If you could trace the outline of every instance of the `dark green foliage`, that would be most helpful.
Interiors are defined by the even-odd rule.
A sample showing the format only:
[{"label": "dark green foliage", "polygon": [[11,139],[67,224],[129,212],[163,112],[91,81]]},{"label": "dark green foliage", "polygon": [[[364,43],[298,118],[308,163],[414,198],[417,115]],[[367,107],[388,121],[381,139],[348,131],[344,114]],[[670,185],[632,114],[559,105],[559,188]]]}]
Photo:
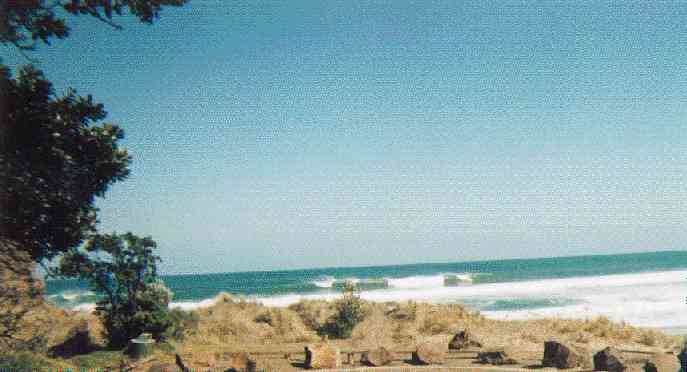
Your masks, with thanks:
[{"label": "dark green foliage", "polygon": [[349,338],[355,326],[365,318],[366,314],[364,303],[356,293],[352,290],[347,290],[344,294],[343,298],[339,299],[335,304],[336,310],[335,314],[323,325],[319,331],[320,334],[327,335],[336,338]]},{"label": "dark green foliage", "polygon": [[181,6],[189,0],[2,0],[0,4],[0,42],[14,45],[21,50],[28,49],[34,49],[38,40],[49,45],[52,38],[62,39],[68,37],[70,29],[62,15],[70,14],[75,16],[82,15],[92,16],[116,28],[122,28],[111,21],[114,15],[132,14],[142,22],[151,24],[158,17],[163,6]]},{"label": "dark green foliage", "polygon": [[129,233],[120,236],[116,234],[95,235],[80,249],[73,249],[64,254],[60,261],[58,272],[61,276],[80,278],[89,282],[94,290],[105,296],[97,302],[96,312],[104,324],[109,345],[118,348],[126,346],[128,341],[143,332],[151,332],[156,339],[160,339],[164,333],[172,324],[168,307],[172,294],[158,278],[156,265],[161,259],[153,253],[156,243],[149,237],[141,238]]},{"label": "dark green foliage", "polygon": [[101,197],[112,183],[122,180],[128,175],[129,156],[125,150],[118,147],[118,141],[124,137],[123,130],[113,124],[92,125],[106,117],[103,105],[94,102],[92,96],[80,97],[72,89],[64,97],[56,97],[52,85],[39,70],[29,67],[20,68],[17,79],[12,79],[8,69],[0,67],[0,172],[0,235],[16,242],[36,260],[49,259],[81,243],[84,236],[95,231],[96,219],[95,197]]},{"label": "dark green foliage", "polygon": [[274,320],[270,311],[266,311],[259,314],[255,317],[254,321],[258,323],[265,323],[271,325],[273,325]]},{"label": "dark green foliage", "polygon": [[55,367],[49,359],[35,352],[18,352],[20,353],[4,354],[0,354],[0,371],[25,372],[29,372],[49,370],[50,368]]},{"label": "dark green foliage", "polygon": [[170,339],[183,340],[187,332],[191,332],[197,328],[199,317],[195,311],[185,311],[181,309],[175,308],[169,311],[170,325],[162,335],[162,339]]}]

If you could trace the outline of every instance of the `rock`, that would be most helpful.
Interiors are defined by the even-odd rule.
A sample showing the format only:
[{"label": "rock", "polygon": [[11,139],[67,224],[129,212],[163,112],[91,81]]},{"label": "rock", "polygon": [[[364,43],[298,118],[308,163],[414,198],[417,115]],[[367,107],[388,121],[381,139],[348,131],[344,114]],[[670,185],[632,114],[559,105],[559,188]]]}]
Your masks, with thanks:
[{"label": "rock", "polygon": [[88,354],[97,348],[91,338],[89,326],[86,320],[82,320],[76,327],[72,329],[66,339],[61,343],[52,347],[49,351],[51,355],[55,357],[68,358],[78,355]]},{"label": "rock", "polygon": [[582,356],[577,352],[570,348],[570,347],[555,341],[547,341],[545,344],[544,356],[542,362],[542,367],[554,367],[560,369],[566,369],[578,367],[584,364]]},{"label": "rock", "polygon": [[672,354],[659,354],[652,356],[649,360],[645,362],[643,369],[646,372],[676,372],[680,370],[680,362],[676,356]]},{"label": "rock", "polygon": [[383,347],[378,348],[364,353],[361,358],[361,363],[372,367],[383,366],[389,364],[393,361],[393,354]]},{"label": "rock", "polygon": [[485,364],[498,365],[509,365],[518,363],[514,359],[509,357],[503,350],[489,350],[491,351],[478,352],[478,358],[481,363]]},{"label": "rock", "polygon": [[457,333],[451,340],[448,345],[449,350],[461,350],[471,346],[482,347],[481,343],[475,340],[474,339],[471,333],[470,334],[466,329]]},{"label": "rock", "polygon": [[627,370],[627,364],[621,355],[619,351],[610,347],[608,347],[595,354],[593,358],[594,370],[598,371],[621,372]]},{"label": "rock", "polygon": [[179,367],[173,364],[169,363],[156,363],[152,365],[147,369],[147,372],[175,372],[179,371]]},{"label": "rock", "polygon": [[417,346],[416,351],[412,353],[412,360],[414,364],[427,365],[436,365],[443,364],[445,360],[447,352],[447,344],[435,341],[429,341],[427,342],[421,343]]},{"label": "rock", "polygon": [[325,343],[310,345],[305,347],[305,366],[309,369],[315,369],[338,368],[341,366],[340,354],[338,349],[326,341]]},{"label": "rock", "polygon": [[257,363],[253,356],[245,352],[240,352],[232,355],[226,367],[225,372],[255,372]]}]

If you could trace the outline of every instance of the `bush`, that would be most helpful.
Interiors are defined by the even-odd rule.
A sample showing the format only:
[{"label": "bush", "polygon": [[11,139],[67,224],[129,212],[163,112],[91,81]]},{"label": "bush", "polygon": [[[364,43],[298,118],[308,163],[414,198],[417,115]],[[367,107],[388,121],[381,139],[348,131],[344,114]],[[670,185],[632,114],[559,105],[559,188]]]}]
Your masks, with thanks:
[{"label": "bush", "polygon": [[272,326],[274,325],[274,321],[272,315],[270,311],[266,311],[264,312],[259,314],[255,317],[254,321],[258,323],[265,323],[271,326]]},{"label": "bush", "polygon": [[364,308],[365,304],[353,290],[347,290],[343,297],[335,303],[336,311],[320,329],[318,333],[336,338],[349,338],[355,326],[362,321],[363,321],[367,313]]},{"label": "bush", "polygon": [[193,311],[185,311],[179,308],[175,308],[169,311],[169,318],[171,323],[168,327],[162,334],[162,339],[170,339],[183,340],[187,332],[197,329],[199,318],[198,314]]}]

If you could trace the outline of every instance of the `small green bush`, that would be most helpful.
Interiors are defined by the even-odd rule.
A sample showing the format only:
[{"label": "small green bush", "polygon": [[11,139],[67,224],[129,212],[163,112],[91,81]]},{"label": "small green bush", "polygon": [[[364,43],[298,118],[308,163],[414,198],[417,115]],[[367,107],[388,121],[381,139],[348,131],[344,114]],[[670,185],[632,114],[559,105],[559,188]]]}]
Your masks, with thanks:
[{"label": "small green bush", "polygon": [[340,299],[335,303],[336,311],[318,331],[322,335],[326,335],[335,338],[349,338],[355,326],[363,320],[367,314],[364,303],[356,293],[351,290],[347,290],[342,299]]},{"label": "small green bush", "polygon": [[172,339],[183,340],[186,334],[195,330],[198,325],[199,317],[197,313],[193,311],[187,311],[177,308],[175,308],[170,310],[168,314],[170,322],[166,330],[162,333],[161,338],[163,340]]}]

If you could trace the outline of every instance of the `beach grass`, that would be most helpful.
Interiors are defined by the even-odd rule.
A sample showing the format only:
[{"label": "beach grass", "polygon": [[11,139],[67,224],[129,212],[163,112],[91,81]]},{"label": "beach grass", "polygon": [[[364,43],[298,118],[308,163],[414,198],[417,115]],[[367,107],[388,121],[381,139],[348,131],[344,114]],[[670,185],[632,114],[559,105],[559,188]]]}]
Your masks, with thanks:
[{"label": "beach grass", "polygon": [[[399,302],[379,303],[363,301],[366,317],[354,327],[348,339],[329,339],[343,351],[362,351],[384,346],[390,350],[407,351],[425,339],[438,339],[447,342],[458,331],[467,329],[485,346],[504,349],[517,359],[535,362],[540,359],[545,341],[558,340],[590,352],[612,346],[621,349],[650,353],[677,352],[682,345],[683,338],[666,334],[657,330],[641,328],[599,317],[592,319],[566,319],[554,318],[530,320],[496,320],[487,318],[458,304],[433,304],[414,302]],[[190,360],[219,358],[230,353],[242,352],[275,354],[278,358],[265,358],[262,363],[278,369],[290,368],[297,369],[297,365],[286,363],[284,355],[301,355],[305,345],[321,341],[326,335],[319,331],[336,310],[335,302],[322,300],[304,300],[286,307],[269,307],[256,302],[220,294],[216,299],[214,305],[194,310],[197,320],[177,338],[170,340],[155,350],[153,359],[173,362],[175,352]],[[47,304],[34,314],[24,328],[25,332],[44,332],[47,340],[46,351],[64,341],[73,329],[83,322],[87,322],[92,341],[97,350],[87,354],[67,358],[49,357],[49,352],[34,352],[32,362],[45,365],[88,369],[117,366],[127,358],[120,350],[107,350],[98,319],[92,314],[61,309]],[[27,358],[26,354],[19,353],[16,358]],[[50,327],[46,327],[45,319],[50,319]]]}]

